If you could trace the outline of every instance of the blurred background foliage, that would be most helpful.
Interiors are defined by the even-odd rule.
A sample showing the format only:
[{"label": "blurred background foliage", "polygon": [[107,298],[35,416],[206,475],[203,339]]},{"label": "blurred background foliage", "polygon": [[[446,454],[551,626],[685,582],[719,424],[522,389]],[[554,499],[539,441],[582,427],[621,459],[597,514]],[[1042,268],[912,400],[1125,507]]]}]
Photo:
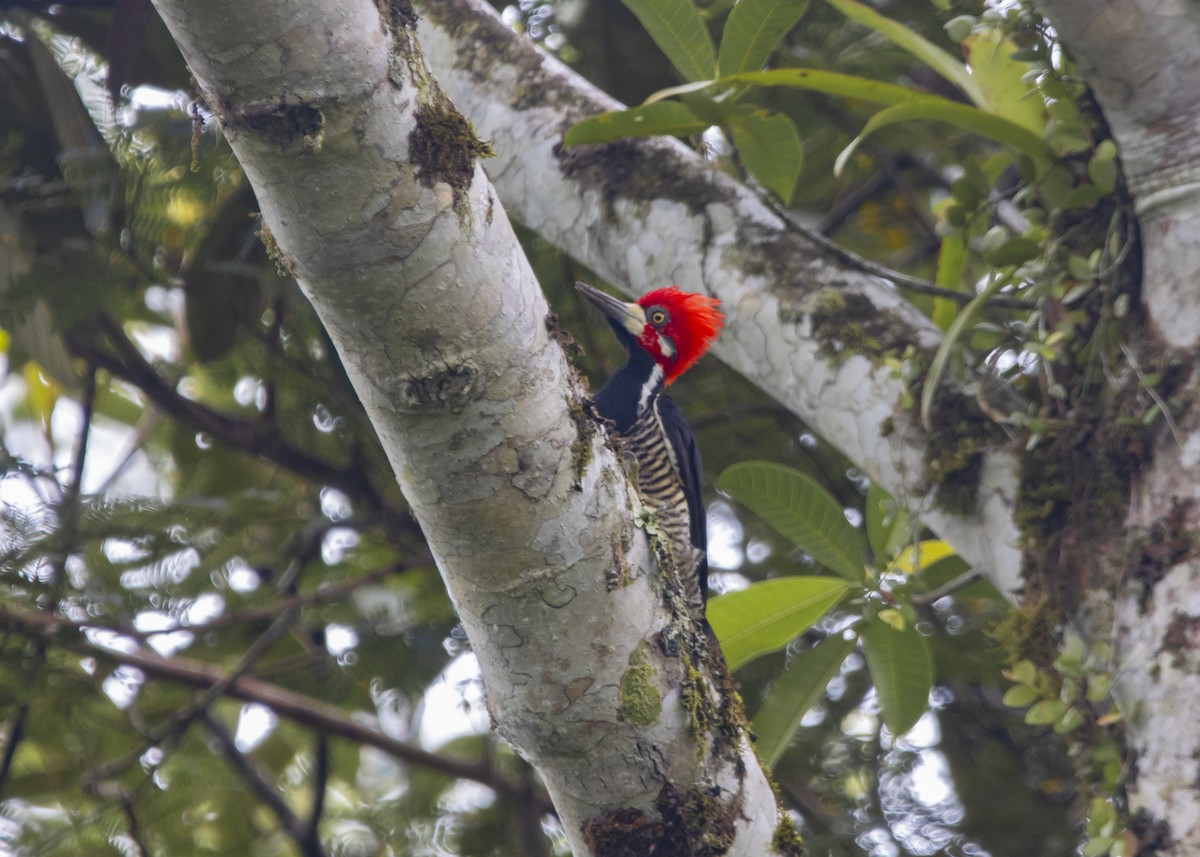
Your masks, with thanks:
[{"label": "blurred background foliage", "polygon": [[[297,286],[269,258],[257,234],[256,203],[234,159],[197,103],[175,46],[147,3],[0,3],[0,742],[0,855],[550,855],[567,851],[535,774],[490,733],[470,655],[430,557],[333,350]],[[887,732],[861,654],[848,657],[774,767],[784,805],[797,812],[811,854],[1071,855],[1083,820],[1071,810],[1079,768],[1057,736],[1002,705],[1009,657],[991,636],[1008,608],[981,583],[922,606],[918,626],[932,647],[935,670],[930,712],[904,737]],[[912,122],[869,136],[839,176],[832,165],[868,116],[861,104],[809,92],[763,88],[756,103],[790,118],[804,145],[789,209],[798,220],[871,259],[967,293],[989,265],[979,241],[995,223],[994,187],[1011,201],[1022,182],[1015,171],[978,172],[1001,149],[980,136]],[[742,379],[711,358],[672,388],[697,431],[708,471],[714,590],[814,570],[810,557],[711,489],[716,474],[747,458],[784,463],[818,480],[861,527],[869,482],[848,461]],[[507,21],[629,105],[682,80],[634,15],[617,0],[528,0],[498,7]],[[767,62],[844,71],[957,97],[925,64],[817,1]],[[579,303],[572,283],[596,278],[533,234],[520,235],[562,326],[583,346],[578,362],[596,384],[623,360],[607,329]],[[1068,311],[1052,316],[986,315],[975,330],[980,356],[1007,345],[1023,355],[1039,329],[1044,370],[1014,369],[1013,387],[1046,391],[1063,342],[1044,343]],[[975,0],[890,0],[882,11],[951,52],[947,21],[996,13]],[[750,662],[736,674],[751,714],[787,664],[845,625],[837,611],[783,650]],[[954,284],[937,277],[946,235],[967,228],[972,253]],[[1027,9],[1006,4],[1014,40],[1044,52],[1050,36]],[[718,137],[691,138],[718,168],[740,172],[734,153]],[[716,35],[733,4],[719,0],[698,5]],[[936,298],[917,294],[911,297],[938,319]],[[1059,295],[1075,285],[1062,257]],[[1086,183],[1087,153],[1067,178]],[[1021,425],[1045,415],[1041,399]]]}]

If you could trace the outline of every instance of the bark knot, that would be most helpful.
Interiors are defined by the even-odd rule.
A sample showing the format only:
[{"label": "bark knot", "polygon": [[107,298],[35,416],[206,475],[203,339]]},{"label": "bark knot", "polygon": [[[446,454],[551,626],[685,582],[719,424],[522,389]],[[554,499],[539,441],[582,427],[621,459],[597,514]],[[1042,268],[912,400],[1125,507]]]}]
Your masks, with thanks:
[{"label": "bark knot", "polygon": [[402,386],[403,400],[400,404],[428,409],[442,409],[457,413],[470,402],[478,371],[469,365],[446,366],[423,376],[410,376]]},{"label": "bark knot", "polygon": [[222,122],[225,127],[235,133],[249,131],[266,139],[285,149],[290,149],[299,143],[307,150],[319,149],[325,126],[325,117],[320,109],[305,103],[290,104],[279,101],[268,105],[250,105],[234,110],[223,111]]}]

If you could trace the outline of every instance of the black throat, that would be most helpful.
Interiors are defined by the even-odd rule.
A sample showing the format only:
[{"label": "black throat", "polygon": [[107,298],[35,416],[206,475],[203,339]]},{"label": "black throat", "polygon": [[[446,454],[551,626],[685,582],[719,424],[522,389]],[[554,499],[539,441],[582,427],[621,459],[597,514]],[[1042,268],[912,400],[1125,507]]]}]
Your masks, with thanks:
[{"label": "black throat", "polygon": [[643,349],[625,331],[625,335],[620,337],[630,353],[628,362],[611,377],[595,398],[595,407],[602,417],[613,422],[618,433],[627,434],[638,418],[649,411],[664,385],[664,374],[651,355]]}]

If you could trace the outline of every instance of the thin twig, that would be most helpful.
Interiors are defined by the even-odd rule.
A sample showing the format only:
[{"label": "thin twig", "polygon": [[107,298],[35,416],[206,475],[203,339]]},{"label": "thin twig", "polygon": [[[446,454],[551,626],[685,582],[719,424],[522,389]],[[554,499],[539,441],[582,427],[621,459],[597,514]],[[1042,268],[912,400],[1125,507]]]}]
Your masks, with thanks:
[{"label": "thin twig", "polygon": [[1178,447],[1182,450],[1184,446],[1181,435],[1166,402],[1154,387],[1145,383],[1145,376],[1141,369],[1135,356],[1125,343],[1121,342],[1120,347],[1130,366],[1137,376],[1142,387],[1147,393],[1163,415],[1169,430]]},{"label": "thin twig", "polygon": [[28,704],[19,704],[16,709],[11,719],[11,724],[5,739],[3,756],[0,760],[0,796],[2,796],[4,786],[10,773],[16,750],[24,735],[24,727],[28,712]]},{"label": "thin twig", "polygon": [[922,606],[934,603],[941,598],[945,597],[980,578],[982,573],[977,570],[971,569],[929,592],[917,594],[912,597],[912,601],[915,605]]},{"label": "thin twig", "polygon": [[[947,299],[960,303],[967,303],[976,297],[975,293],[963,292],[942,288],[927,280],[899,272],[861,256],[841,246],[801,221],[789,210],[768,198],[765,202],[795,230],[827,252],[845,266],[889,281],[898,287],[919,293]],[[1019,309],[1035,309],[1035,301],[998,295],[987,301],[990,306]]]},{"label": "thin twig", "polygon": [[127,822],[127,829],[126,834],[140,853],[141,857],[152,857],[152,853],[142,836],[140,823],[137,817],[132,795],[130,795],[121,803]]},{"label": "thin twig", "polygon": [[[52,587],[56,590],[65,583],[65,570],[66,560],[74,552],[77,533],[83,472],[86,463],[96,394],[96,368],[90,365],[84,380],[84,391],[81,403],[83,411],[78,443],[73,457],[70,480],[63,491],[57,506],[57,515],[59,526],[59,549],[51,559]],[[53,611],[57,606],[57,598],[47,609]]]},{"label": "thin twig", "polygon": [[[441,755],[393,738],[353,719],[337,708],[320,700],[293,692],[253,677],[243,675],[228,683],[227,695],[243,701],[262,704],[280,716],[321,731],[381,750],[403,761],[454,777],[479,782],[508,797],[517,798],[526,793],[524,786],[482,764]],[[124,652],[111,649],[94,642],[81,634],[76,626],[57,617],[0,605],[0,627],[36,639],[41,639],[104,661],[134,667],[151,680],[161,680],[201,688],[210,688],[218,683],[225,684],[229,674],[215,665],[177,656],[165,658],[149,651]],[[547,814],[554,811],[549,799],[541,792],[532,798]]]},{"label": "thin twig", "polygon": [[252,761],[239,749],[233,736],[221,721],[208,710],[201,717],[204,726],[216,740],[225,758],[249,786],[262,803],[266,804],[279,821],[281,829],[292,839],[305,857],[329,857],[317,838],[310,838],[307,825],[294,813],[288,804]]},{"label": "thin twig", "polygon": [[[90,365],[85,375],[82,402],[83,413],[78,443],[73,458],[70,480],[61,492],[57,507],[59,547],[50,561],[51,576],[50,587],[55,594],[43,608],[49,616],[58,610],[60,588],[65,586],[67,559],[75,550],[83,475],[93,418],[96,392],[96,368]],[[24,735],[24,729],[29,710],[28,704],[22,703],[16,707],[5,741],[3,755],[0,759],[0,792],[8,779],[17,749]],[[34,658],[40,664],[45,658],[47,647],[46,640],[37,640],[34,649]]]},{"label": "thin twig", "polygon": [[252,421],[238,419],[213,410],[180,394],[141,353],[116,320],[101,312],[96,320],[98,326],[118,354],[113,355],[91,342],[73,339],[69,343],[72,352],[138,388],[163,414],[193,426],[225,445],[262,457],[299,476],[323,484],[335,486],[372,507],[400,517],[402,513],[389,505],[364,473],[355,469],[335,466],[289,444],[270,426]]},{"label": "thin twig", "polygon": [[315,761],[313,776],[313,799],[304,833],[303,840],[300,844],[302,849],[312,847],[319,848],[319,825],[324,812],[330,769],[330,752],[328,736],[323,733],[318,733],[316,738]]},{"label": "thin twig", "polygon": [[157,728],[150,730],[139,747],[90,771],[85,777],[89,782],[96,782],[118,774],[139,760],[149,748],[180,738],[195,719],[203,714],[218,699],[226,694],[233,682],[248,671],[293,624],[299,611],[298,606],[283,611],[267,629],[249,646],[233,669],[223,675],[200,693],[187,707],[177,711]]},{"label": "thin twig", "polygon": [[[397,564],[369,572],[359,577],[337,584],[322,585],[310,592],[293,594],[263,605],[222,614],[202,623],[190,624],[179,624],[166,628],[143,631],[121,628],[120,634],[140,639],[183,631],[199,636],[214,630],[240,624],[273,619],[285,611],[299,607],[312,606],[338,600],[360,588],[406,570],[404,565]],[[79,623],[81,627],[92,627],[94,623]]]}]

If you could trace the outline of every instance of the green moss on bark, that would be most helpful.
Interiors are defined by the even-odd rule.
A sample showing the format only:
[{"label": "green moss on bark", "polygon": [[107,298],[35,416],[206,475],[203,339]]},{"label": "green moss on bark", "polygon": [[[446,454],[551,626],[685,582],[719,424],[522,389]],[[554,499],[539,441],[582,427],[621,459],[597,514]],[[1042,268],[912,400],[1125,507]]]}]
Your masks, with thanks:
[{"label": "green moss on bark", "polygon": [[415,114],[416,124],[409,137],[410,157],[418,166],[418,179],[428,187],[439,181],[449,184],[457,198],[468,188],[473,178],[476,158],[491,157],[494,153],[489,145],[477,137],[470,122],[457,111],[444,96],[439,95],[430,102],[419,106]]},{"label": "green moss on bark", "polygon": [[621,719],[638,726],[646,727],[657,723],[661,715],[662,705],[662,695],[653,682],[655,674],[653,666],[647,662],[645,641],[630,657],[630,665],[623,676],[620,684],[618,712]]}]

